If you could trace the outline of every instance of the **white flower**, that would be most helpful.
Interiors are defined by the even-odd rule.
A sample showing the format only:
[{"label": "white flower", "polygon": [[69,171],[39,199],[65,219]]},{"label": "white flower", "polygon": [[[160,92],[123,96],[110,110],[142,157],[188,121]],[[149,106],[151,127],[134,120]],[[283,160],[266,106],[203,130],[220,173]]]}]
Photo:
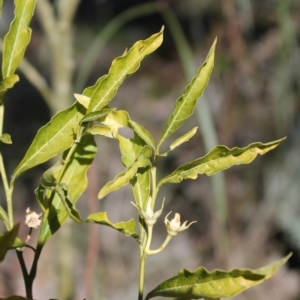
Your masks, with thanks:
[{"label": "white flower", "polygon": [[163,209],[165,199],[163,199],[163,201],[161,209],[155,212],[153,212],[153,210],[151,207],[152,203],[152,199],[150,195],[147,205],[146,210],[145,212],[139,205],[138,205],[132,202],[131,203],[136,207],[138,211],[140,216],[144,219],[147,225],[154,225],[161,214]]},{"label": "white flower", "polygon": [[175,217],[170,221],[166,218],[172,213],[170,212],[165,218],[165,226],[166,224],[168,234],[173,237],[174,236],[175,236],[180,232],[189,228],[191,224],[195,223],[197,221],[194,221],[187,225],[187,222],[189,221],[185,221],[181,226],[180,219],[180,215],[179,213],[175,213]]},{"label": "white flower", "polygon": [[36,229],[40,226],[42,219],[42,213],[38,214],[36,212],[32,211],[31,212],[29,206],[26,210],[26,213],[25,224],[29,227]]}]

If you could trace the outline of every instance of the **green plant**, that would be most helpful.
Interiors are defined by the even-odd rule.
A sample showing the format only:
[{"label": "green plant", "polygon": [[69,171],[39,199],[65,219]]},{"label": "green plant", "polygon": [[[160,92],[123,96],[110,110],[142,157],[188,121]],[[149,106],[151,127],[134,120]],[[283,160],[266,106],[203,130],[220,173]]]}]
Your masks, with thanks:
[{"label": "green plant", "polygon": [[[165,216],[166,239],[158,249],[151,249],[153,227],[163,211],[164,199],[157,205],[161,208],[155,212],[156,203],[162,198],[158,194],[162,186],[168,183],[179,183],[185,179],[196,179],[199,174],[211,176],[234,165],[251,163],[258,154],[262,155],[277,147],[283,139],[267,143],[253,143],[244,148],[228,148],[224,146],[216,146],[204,156],[182,165],[169,174],[157,180],[157,162],[165,158],[174,150],[191,139],[196,133],[196,127],[169,144],[168,150],[162,150],[165,143],[193,113],[197,100],[202,94],[208,83],[214,64],[215,40],[204,63],[200,67],[195,76],[178,99],[157,144],[149,132],[140,124],[131,119],[129,113],[108,106],[113,99],[126,77],[134,73],[139,69],[141,61],[159,47],[163,40],[163,29],[147,39],[136,42],[132,47],[114,60],[108,73],[97,80],[94,86],[87,87],[81,95],[75,94],[76,102],[69,107],[60,111],[44,126],[39,130],[24,157],[14,170],[9,181],[2,156],[0,152],[0,170],[6,197],[7,209],[0,207],[0,218],[5,224],[7,231],[0,236],[0,261],[4,259],[6,252],[10,249],[15,249],[21,267],[26,289],[26,299],[33,299],[33,283],[37,274],[37,265],[43,248],[49,240],[62,226],[68,217],[78,223],[84,223],[74,204],[88,185],[86,173],[93,160],[98,149],[93,139],[98,136],[115,139],[119,144],[124,171],[102,187],[97,195],[100,199],[128,184],[131,186],[134,198],[133,204],[138,211],[138,225],[134,219],[113,224],[106,212],[96,212],[87,217],[87,222],[108,226],[136,240],[140,251],[140,269],[138,299],[149,299],[157,296],[174,297],[181,299],[212,299],[229,298],[273,276],[279,267],[289,259],[289,255],[274,263],[256,270],[244,269],[234,269],[230,271],[215,270],[210,272],[201,267],[192,272],[183,270],[173,277],[160,284],[144,297],[145,264],[147,256],[154,255],[164,250],[171,239],[194,223],[181,222],[179,212],[169,221],[170,213]],[[30,30],[28,26],[34,10],[35,0],[20,1],[16,0],[15,17],[4,40],[0,107],[1,143],[11,144],[10,134],[3,133],[4,101],[5,93],[19,80],[15,72],[23,57],[27,45],[30,39]],[[15,180],[24,172],[57,156],[57,162],[42,175],[39,186],[34,193],[43,214],[26,211],[26,224],[29,228],[29,237],[33,229],[40,228],[36,246],[31,246],[28,239],[24,242],[18,236],[19,224],[14,225],[13,204],[12,196]],[[29,271],[24,261],[23,252],[27,247],[35,253]],[[121,128],[131,128],[134,138],[127,138],[121,134]],[[25,299],[18,296],[13,296],[8,299]]]}]

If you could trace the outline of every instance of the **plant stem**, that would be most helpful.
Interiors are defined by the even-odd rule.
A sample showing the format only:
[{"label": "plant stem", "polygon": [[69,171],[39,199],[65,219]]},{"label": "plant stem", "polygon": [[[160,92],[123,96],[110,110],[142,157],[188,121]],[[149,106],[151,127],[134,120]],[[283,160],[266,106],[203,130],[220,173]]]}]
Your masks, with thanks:
[{"label": "plant stem", "polygon": [[26,298],[31,299],[32,299],[32,282],[28,273],[27,270],[24,260],[23,255],[23,251],[17,249],[16,252],[18,258],[22,273],[24,281],[26,294]]},{"label": "plant stem", "polygon": [[139,289],[138,300],[143,300],[144,283],[145,271],[145,266],[146,256],[144,252],[144,250],[141,254],[140,261],[140,272],[139,285]]},{"label": "plant stem", "polygon": [[[6,173],[2,155],[1,151],[0,154],[0,172],[5,192],[7,205],[8,220],[9,222],[7,230],[9,230],[13,228],[13,223],[14,223],[13,219],[13,215],[12,196],[12,186],[9,186]],[[4,106],[3,99],[1,99],[0,108],[0,136],[2,135],[3,131],[4,111]]]}]

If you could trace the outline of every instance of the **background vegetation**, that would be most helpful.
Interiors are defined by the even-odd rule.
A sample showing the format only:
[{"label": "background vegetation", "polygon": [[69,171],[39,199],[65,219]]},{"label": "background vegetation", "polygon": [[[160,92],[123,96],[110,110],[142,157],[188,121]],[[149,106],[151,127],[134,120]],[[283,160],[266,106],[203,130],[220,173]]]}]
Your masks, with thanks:
[{"label": "background vegetation", "polygon": [[[190,122],[200,126],[201,132],[183,152],[175,151],[163,167],[167,170],[205,153],[205,147],[217,139],[219,144],[242,147],[256,140],[266,142],[287,135],[288,139],[278,149],[246,166],[236,167],[224,172],[226,193],[222,193],[223,186],[206,178],[182,182],[177,188],[169,184],[164,194],[167,208],[178,209],[185,220],[198,220],[197,224],[168,245],[168,249],[153,259],[149,256],[146,290],[151,290],[159,282],[182,268],[193,269],[200,265],[210,268],[258,267],[275,260],[292,250],[294,254],[287,267],[283,267],[276,276],[260,286],[249,290],[233,299],[300,299],[299,275],[300,223],[299,183],[300,167],[299,151],[300,39],[300,3],[296,0],[271,0],[267,1],[247,0],[199,1],[195,0],[175,1],[114,1],[71,1],[75,7],[79,3],[72,27],[66,28],[57,20],[54,31],[61,34],[61,41],[54,47],[45,20],[50,12],[41,6],[48,1],[38,0],[36,15],[32,25],[33,36],[25,57],[30,64],[22,67],[20,84],[7,95],[7,111],[5,127],[9,128],[15,144],[3,147],[4,156],[9,158],[8,172],[14,168],[31,142],[37,129],[48,121],[55,112],[73,101],[72,92],[82,93],[83,87],[94,83],[97,78],[106,73],[113,58],[123,53],[125,48],[157,31],[165,24],[166,30],[163,46],[144,61],[139,72],[128,79],[114,100],[117,106],[131,112],[131,117],[150,129],[153,135],[160,130],[174,103],[188,81],[191,65],[195,68],[201,64],[216,35],[218,39],[214,70],[205,95],[201,101],[208,104],[209,114],[195,116]],[[52,239],[42,253],[35,289],[36,298],[81,299],[120,299],[125,294],[130,299],[135,296],[138,267],[135,253],[129,240],[108,228],[87,225],[81,226],[69,221]],[[135,208],[128,204],[132,198],[130,189],[125,188],[108,196],[110,200],[96,201],[99,188],[123,169],[115,143],[101,138],[98,145],[101,151],[89,173],[90,186],[78,204],[79,209],[87,214],[106,209],[115,222],[132,215]],[[23,175],[17,183],[15,195],[16,222],[24,223],[26,207],[38,210],[33,190],[37,187],[42,172],[48,166],[41,166]],[[13,253],[1,267],[0,280],[0,294],[4,296],[12,294],[23,294],[23,284],[17,260]],[[0,30],[6,32],[13,13],[13,3],[5,0]],[[48,80],[35,87],[31,82],[38,83],[31,65]],[[180,27],[192,48],[185,48],[182,40],[176,45],[176,38],[180,38]],[[58,0],[53,3],[58,11],[65,11],[58,5],[69,2]],[[27,232],[24,226],[20,234],[26,236]],[[72,59],[63,61],[64,53]],[[189,59],[189,51],[192,52],[193,64]],[[214,127],[206,128],[203,120]],[[164,236],[165,228],[161,222],[161,231]],[[162,241],[157,233],[157,246]],[[67,6],[66,12],[72,11],[71,6]],[[181,24],[178,30],[176,20]],[[181,261],[183,252],[186,259]],[[91,68],[87,59],[91,59]],[[29,250],[24,255],[31,255]]]}]

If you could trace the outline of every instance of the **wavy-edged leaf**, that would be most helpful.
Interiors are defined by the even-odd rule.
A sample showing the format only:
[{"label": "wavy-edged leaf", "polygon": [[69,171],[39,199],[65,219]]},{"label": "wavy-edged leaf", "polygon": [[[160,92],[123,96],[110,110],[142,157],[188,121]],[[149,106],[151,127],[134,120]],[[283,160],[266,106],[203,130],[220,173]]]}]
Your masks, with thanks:
[{"label": "wavy-edged leaf", "polygon": [[12,88],[15,84],[15,83],[19,81],[19,76],[15,74],[12,75],[7,77],[3,79],[0,83],[0,97],[2,97],[8,89]]},{"label": "wavy-edged leaf", "polygon": [[16,224],[11,230],[4,233],[0,238],[0,262],[4,260],[7,251],[11,249],[12,245],[13,245],[18,233],[19,229],[19,224]]},{"label": "wavy-edged leaf", "polygon": [[129,124],[130,126],[143,141],[144,139],[144,142],[154,150],[155,150],[155,143],[153,138],[149,132],[141,125],[138,123],[131,120],[129,120]]},{"label": "wavy-edged leaf", "polygon": [[88,108],[90,101],[91,98],[83,94],[79,94],[75,93],[74,96],[79,103],[85,108],[88,109]]},{"label": "wavy-edged leaf", "polygon": [[111,192],[115,191],[128,184],[130,180],[135,177],[139,168],[144,168],[150,164],[148,157],[147,157],[142,154],[134,163],[123,172],[117,175],[114,179],[114,180],[110,181],[103,186],[98,195],[98,198],[101,199]]},{"label": "wavy-edged leaf", "polygon": [[12,144],[11,136],[9,134],[5,133],[3,133],[0,137],[0,141],[5,144]]},{"label": "wavy-edged leaf", "polygon": [[10,25],[10,28],[4,39],[3,53],[2,74],[3,78],[7,77],[14,74],[24,55],[27,46],[30,40],[31,36],[31,29],[28,27],[33,15],[35,6],[35,0],[15,0],[15,5],[14,18]]},{"label": "wavy-edged leaf", "polygon": [[100,119],[107,115],[111,112],[116,110],[116,108],[104,108],[99,111],[91,112],[92,113],[87,113],[82,119],[80,123],[83,123],[95,121]]},{"label": "wavy-edged leaf", "polygon": [[89,128],[85,131],[85,134],[99,135],[104,136],[110,138],[114,138],[114,134],[112,130],[109,127],[101,125],[96,125]]},{"label": "wavy-edged leaf", "polygon": [[0,218],[4,223],[7,229],[8,227],[9,229],[9,221],[8,216],[4,209],[0,206]]},{"label": "wavy-edged leaf", "polygon": [[[149,198],[150,192],[150,166],[143,168],[139,168],[138,172],[135,177],[133,177],[130,181],[136,204],[145,209],[146,208],[146,204]],[[127,168],[132,165],[135,160],[137,159],[141,152],[141,151],[145,145],[145,143],[139,136],[135,134],[133,139],[128,139],[121,136],[122,135],[117,135],[116,137],[118,140],[124,166]]]},{"label": "wavy-edged leaf", "polygon": [[27,170],[47,161],[67,149],[71,147],[74,142],[74,135],[77,131],[78,126],[80,120],[84,115],[86,109],[77,102],[70,107],[56,114],[46,125],[39,129],[32,143],[28,149],[24,157],[14,171],[12,178],[14,179]]},{"label": "wavy-edged leaf", "polygon": [[141,62],[145,57],[157,49],[161,45],[163,37],[162,38],[163,29],[158,33],[153,35],[147,39],[136,42],[129,51],[125,53],[121,56],[113,60],[113,61],[108,74],[104,76],[101,82],[93,92],[91,99],[91,102],[88,109],[88,113],[101,110],[105,106],[113,99],[116,94],[118,89],[128,75],[132,74],[138,70]]},{"label": "wavy-edged leaf", "polygon": [[160,140],[158,144],[158,150],[163,142],[169,137],[181,126],[184,121],[191,116],[193,112],[196,105],[197,100],[202,94],[207,85],[213,68],[214,62],[214,58],[215,48],[217,40],[215,40],[211,48],[205,61],[202,65],[198,70],[196,75],[191,82],[186,88],[183,95],[176,101],[175,106],[171,115],[168,120],[166,125],[162,133]]},{"label": "wavy-edged leaf", "polygon": [[[89,87],[85,88],[83,94],[84,95],[87,97],[91,98],[95,91],[97,91],[101,85],[103,80],[105,79],[107,75],[103,75],[102,77],[98,78],[98,79],[94,85]],[[88,108],[87,106],[86,108]],[[90,101],[89,102],[90,104]]]},{"label": "wavy-edged leaf", "polygon": [[259,269],[254,270],[248,269],[234,269],[230,271],[215,270],[211,272],[201,267],[193,272],[186,270],[181,270],[176,276],[165,281],[159,285],[147,295],[146,300],[150,299],[157,296],[168,297],[173,297],[183,299],[214,299],[229,298],[234,296],[249,288],[250,288],[259,284],[273,276],[277,271],[289,258],[291,254],[271,264]]},{"label": "wavy-edged leaf", "polygon": [[130,236],[137,240],[139,239],[138,232],[137,234],[136,227],[136,223],[134,219],[130,219],[129,221],[124,221],[117,223],[113,223],[108,219],[107,214],[106,212],[98,212],[92,214],[88,216],[87,221],[87,222],[100,224],[103,225],[108,226],[122,233],[126,236]]},{"label": "wavy-edged leaf", "polygon": [[[94,140],[94,136],[87,135],[82,137],[82,138],[71,158],[70,163],[67,167],[61,180],[61,183],[68,185],[68,195],[71,202],[75,204],[80,196],[86,188],[88,183],[86,173],[94,158],[97,150]],[[43,244],[63,225],[67,218],[68,214],[61,200],[56,193],[53,199],[49,217],[47,220],[43,220],[40,233],[40,239]],[[43,190],[37,190],[35,194],[39,197],[38,202],[44,206],[47,200],[43,199]],[[65,156],[67,153],[64,153],[64,158]]]},{"label": "wavy-edged leaf", "polygon": [[247,164],[251,162],[255,159],[258,154],[262,155],[275,148],[286,138],[282,138],[282,139],[267,143],[259,143],[259,142],[251,144],[244,148],[239,148],[235,147],[231,149],[224,146],[216,146],[205,156],[183,165],[179,167],[169,175],[165,177],[159,182],[158,187],[166,183],[177,183],[185,179],[196,179],[198,176],[198,174],[204,174],[210,176],[215,174],[221,171],[229,168],[234,165]]},{"label": "wavy-edged leaf", "polygon": [[119,111],[113,111],[111,112],[107,115],[103,117],[100,121],[103,125],[107,126],[111,129],[115,137],[118,133],[118,130],[121,128],[128,127],[128,123],[130,119],[130,118],[127,112],[122,110],[117,110]]},{"label": "wavy-edged leaf", "polygon": [[170,149],[173,150],[182,144],[188,141],[194,136],[197,131],[198,127],[194,127],[194,128],[179,138],[174,141],[170,146]]},{"label": "wavy-edged leaf", "polygon": [[[102,121],[105,125],[109,127],[113,133],[114,137],[118,139],[119,143],[119,147],[121,152],[121,158],[124,165],[126,169],[130,167],[137,159],[140,155],[143,148],[146,144],[144,140],[138,136],[136,132],[134,132],[134,137],[131,139],[126,138],[117,132],[121,128],[128,127],[129,125],[130,117],[126,111],[115,111],[106,116]],[[150,167],[148,166],[145,168],[139,168],[137,174],[130,181],[135,200],[137,204],[141,207],[146,208],[146,204],[149,198],[150,192]]]}]

